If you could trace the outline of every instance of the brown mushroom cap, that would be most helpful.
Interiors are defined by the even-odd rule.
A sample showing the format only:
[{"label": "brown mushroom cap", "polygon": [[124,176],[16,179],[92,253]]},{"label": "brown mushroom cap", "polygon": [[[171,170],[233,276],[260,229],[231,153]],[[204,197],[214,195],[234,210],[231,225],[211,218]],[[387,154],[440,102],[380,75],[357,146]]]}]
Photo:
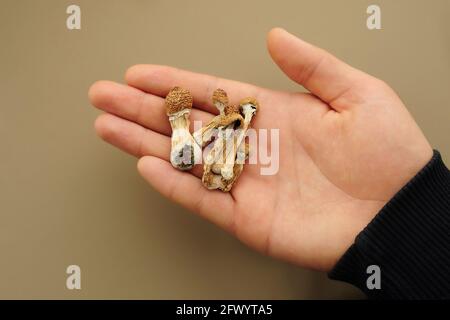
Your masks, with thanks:
[{"label": "brown mushroom cap", "polygon": [[167,116],[186,109],[191,109],[193,104],[193,98],[191,94],[188,90],[175,86],[177,87],[172,88],[165,98],[165,103]]},{"label": "brown mushroom cap", "polygon": [[217,88],[213,93],[212,99],[213,103],[213,104],[220,103],[225,104],[223,105],[228,105],[228,98],[226,93],[223,89]]},{"label": "brown mushroom cap", "polygon": [[244,106],[246,104],[251,104],[255,106],[257,112],[259,109],[259,104],[257,100],[255,98],[251,97],[247,97],[247,98],[242,99],[239,104],[239,106],[240,108]]},{"label": "brown mushroom cap", "polygon": [[244,120],[242,116],[238,113],[231,113],[231,114],[221,117],[220,118],[217,123],[217,126],[227,126],[233,123],[234,122],[238,121],[238,124],[240,124],[244,122]]},{"label": "brown mushroom cap", "polygon": [[239,106],[233,105],[226,105],[224,109],[224,114],[228,116],[229,115],[233,114],[234,113],[239,113]]}]

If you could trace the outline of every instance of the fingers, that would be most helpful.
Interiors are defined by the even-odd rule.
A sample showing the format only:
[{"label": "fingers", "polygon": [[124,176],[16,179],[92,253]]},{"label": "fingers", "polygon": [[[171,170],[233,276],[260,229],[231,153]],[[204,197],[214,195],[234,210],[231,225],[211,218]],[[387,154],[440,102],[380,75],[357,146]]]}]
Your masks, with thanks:
[{"label": "fingers", "polygon": [[230,103],[235,104],[241,99],[249,96],[253,96],[258,99],[258,95],[264,90],[253,85],[219,78],[214,76],[196,73],[178,69],[172,67],[155,65],[135,65],[126,71],[126,81],[129,85],[152,94],[163,97],[175,86],[179,86],[188,89],[192,94],[194,98],[194,105],[197,107],[214,114],[218,113],[217,109],[212,105],[211,97],[214,90],[218,88],[224,89],[228,94]]},{"label": "fingers", "polygon": [[231,230],[233,214],[233,201],[230,194],[217,191],[212,191],[208,190],[203,186],[201,181],[188,173],[179,171],[175,169],[167,162],[155,157],[148,156],[140,159],[138,163],[138,169],[140,173],[156,190],[169,199],[196,213],[227,230]]},{"label": "fingers", "polygon": [[[167,117],[163,98],[150,94],[144,92],[129,86],[109,81],[98,81],[92,85],[89,91],[89,97],[92,104],[103,111],[116,115],[120,117],[137,123],[142,126],[162,134],[171,136],[171,128]],[[191,129],[193,131],[194,121],[201,121],[203,126],[214,116],[202,110],[193,109],[190,116],[191,122]]]},{"label": "fingers", "polygon": [[268,49],[273,59],[286,75],[306,88],[338,111],[341,111],[359,103],[361,99],[359,94],[362,87],[367,84],[370,85],[370,81],[374,79],[370,76],[346,64],[327,52],[310,44],[279,28],[275,28],[268,33]]},{"label": "fingers", "polygon": [[[170,161],[171,141],[170,137],[168,137],[143,127],[135,123],[110,114],[103,114],[98,117],[95,123],[95,128],[97,133],[102,139],[120,149],[136,157],[151,156],[157,157],[166,161]],[[199,164],[194,167],[190,172],[197,177],[202,177],[202,166]]]},{"label": "fingers", "polygon": [[170,138],[161,134],[145,128],[135,123],[110,114],[103,114],[96,119],[95,126],[96,132],[103,140],[134,156],[139,157],[150,155],[167,160],[169,159],[171,145]]}]

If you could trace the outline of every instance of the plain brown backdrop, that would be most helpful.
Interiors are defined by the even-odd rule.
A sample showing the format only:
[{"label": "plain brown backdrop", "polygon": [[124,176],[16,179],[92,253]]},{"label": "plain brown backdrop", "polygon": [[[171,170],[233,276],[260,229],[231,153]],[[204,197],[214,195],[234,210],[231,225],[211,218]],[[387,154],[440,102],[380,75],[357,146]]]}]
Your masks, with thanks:
[{"label": "plain brown backdrop", "polygon": [[[136,160],[103,143],[94,135],[93,122],[98,112],[88,105],[87,89],[98,78],[122,81],[126,67],[138,63],[165,64],[285,90],[299,90],[272,63],[266,51],[265,36],[271,27],[280,26],[305,39],[330,51],[347,62],[385,80],[396,89],[434,147],[440,150],[446,160],[450,160],[450,19],[450,0],[428,0],[376,1],[382,10],[382,30],[369,31],[366,26],[366,7],[374,2],[365,0],[327,1],[155,1],[133,0],[122,1],[2,0],[0,4],[0,63],[1,77],[0,140],[2,148],[0,166],[0,298],[329,298],[359,298],[364,296],[349,285],[328,280],[325,274],[309,271],[254,253],[222,231],[163,198],[145,184],[136,171]],[[74,3],[81,7],[82,30],[69,31],[66,27],[66,7]],[[78,264],[82,271],[82,290],[66,290],[66,266]]]}]

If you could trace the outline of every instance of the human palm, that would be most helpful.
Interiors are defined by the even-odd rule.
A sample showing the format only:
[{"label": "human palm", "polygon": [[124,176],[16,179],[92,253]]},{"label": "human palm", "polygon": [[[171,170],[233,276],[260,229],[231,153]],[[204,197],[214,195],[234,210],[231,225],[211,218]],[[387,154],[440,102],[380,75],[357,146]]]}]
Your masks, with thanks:
[{"label": "human palm", "polygon": [[[321,270],[329,270],[351,244],[356,236],[395,193],[425,165],[432,155],[432,149],[398,97],[386,84],[345,64],[324,51],[300,40],[280,29],[274,29],[269,33],[268,46],[273,59],[290,78],[307,88],[312,94],[275,91],[237,82],[162,66],[140,65],[130,68],[126,75],[127,86],[102,80],[90,88],[90,98],[93,104],[108,113],[97,118],[96,130],[103,139],[127,152],[139,157],[138,168],[143,177],[163,195],[226,229],[248,245],[264,253],[290,261],[299,265]],[[214,88],[222,88],[227,92],[232,103],[246,96],[255,96],[261,106],[251,125],[256,129],[279,129],[279,171],[274,175],[260,175],[260,165],[247,165],[230,193],[206,190],[201,183],[201,167],[196,167],[189,173],[175,170],[169,163],[171,130],[164,108],[164,97],[175,84],[189,89],[195,98],[191,119],[206,122],[217,113],[210,100]]]}]

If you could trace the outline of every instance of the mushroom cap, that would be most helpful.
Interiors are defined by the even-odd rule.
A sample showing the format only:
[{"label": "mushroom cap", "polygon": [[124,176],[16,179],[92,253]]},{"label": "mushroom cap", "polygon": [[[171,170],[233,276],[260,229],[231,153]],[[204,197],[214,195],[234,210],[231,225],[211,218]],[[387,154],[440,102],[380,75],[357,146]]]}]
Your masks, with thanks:
[{"label": "mushroom cap", "polygon": [[249,104],[253,105],[256,109],[257,112],[259,108],[259,104],[258,102],[255,98],[251,97],[248,97],[243,99],[239,102],[239,107],[241,110],[243,106],[247,104]]},{"label": "mushroom cap", "polygon": [[213,103],[213,104],[220,103],[225,104],[223,105],[228,105],[229,101],[228,100],[227,94],[223,89],[217,88],[213,93],[212,99]]},{"label": "mushroom cap", "polygon": [[244,121],[244,120],[240,113],[231,113],[231,114],[220,117],[219,122],[218,120],[217,125],[218,127],[223,126],[227,126],[233,123],[234,122],[238,122],[238,125],[242,124]]},{"label": "mushroom cap", "polygon": [[233,105],[226,105],[224,109],[224,114],[226,115],[230,115],[234,113],[239,113],[239,106]]},{"label": "mushroom cap", "polygon": [[193,104],[193,98],[191,94],[188,90],[176,86],[170,90],[165,99],[165,104],[167,116],[186,109],[191,109]]}]

